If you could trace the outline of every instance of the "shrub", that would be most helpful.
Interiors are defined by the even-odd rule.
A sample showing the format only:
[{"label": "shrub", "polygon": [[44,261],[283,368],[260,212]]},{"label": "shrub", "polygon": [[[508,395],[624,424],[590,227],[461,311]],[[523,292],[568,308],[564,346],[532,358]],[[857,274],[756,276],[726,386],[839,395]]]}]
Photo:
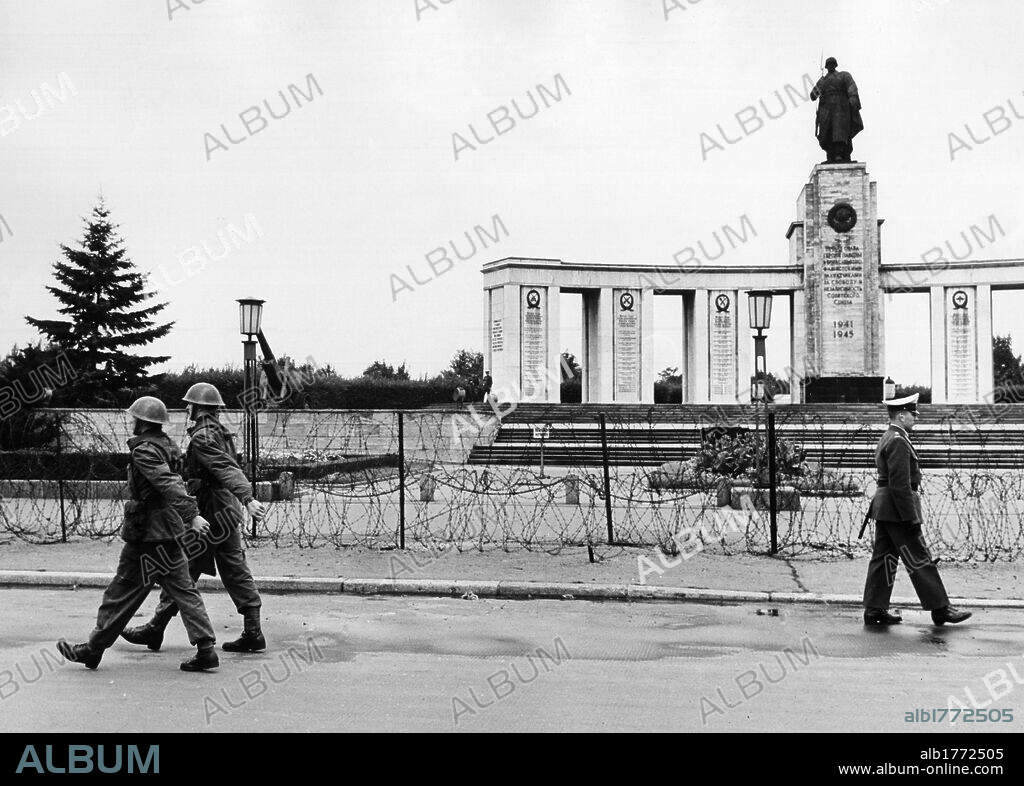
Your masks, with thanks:
[{"label": "shrub", "polygon": [[[727,477],[751,476],[757,478],[758,482],[767,482],[768,462],[766,435],[762,432],[748,432],[731,435],[727,434],[706,440],[697,454],[695,465],[696,470]],[[806,454],[803,448],[780,438],[776,438],[776,470],[779,477],[801,476],[807,473]]]},{"label": "shrub", "polygon": [[682,383],[680,377],[671,377],[665,380],[659,380],[655,382],[654,389],[654,403],[659,404],[682,403]]}]

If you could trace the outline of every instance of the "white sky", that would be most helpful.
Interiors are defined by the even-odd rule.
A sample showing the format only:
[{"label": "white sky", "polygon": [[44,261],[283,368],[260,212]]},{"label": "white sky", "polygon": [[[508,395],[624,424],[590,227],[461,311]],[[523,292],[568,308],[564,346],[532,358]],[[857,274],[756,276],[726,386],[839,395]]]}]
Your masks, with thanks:
[{"label": "white sky", "polygon": [[[101,188],[135,263],[145,272],[162,266],[180,279],[179,253],[205,240],[216,251],[216,232],[252,213],[264,235],[165,292],[173,332],[152,349],[173,356],[168,368],[241,362],[235,299],[251,294],[267,299],[264,327],[274,349],[356,374],[377,358],[407,363],[415,374],[439,371],[459,347],[482,348],[482,263],[512,254],[582,261],[670,263],[672,254],[747,214],[759,235],[723,258],[722,263],[787,262],[786,229],[795,216],[795,199],[821,153],[813,137],[813,104],[803,104],[703,162],[699,133],[740,135],[734,113],[818,71],[820,54],[834,55],[859,84],[866,127],[853,151],[878,183],[884,261],[905,263],[995,214],[1006,234],[977,258],[1024,258],[1019,191],[1024,131],[1006,101],[1022,110],[1024,4],[1007,0],[933,2],[758,0],[706,0],[664,20],[662,0],[456,0],[416,19],[416,0],[268,1],[209,0],[169,19],[166,0],[4,1],[0,3],[0,104],[34,106],[29,93],[66,72],[78,94],[0,137],[0,213],[9,227],[0,246],[0,349],[36,338],[23,316],[54,316],[56,301],[45,291],[60,244],[74,242]],[[389,274],[413,267],[421,281],[432,276],[423,255],[489,219],[497,212],[510,236],[393,302]],[[451,134],[484,129],[486,113],[554,80],[561,73],[572,93],[487,145],[454,159]],[[241,144],[205,157],[203,132],[243,136],[239,113],[312,74],[325,93]],[[910,301],[886,312],[888,358],[898,357],[899,381],[927,381],[926,310]],[[981,114],[1001,104],[1012,127],[951,162],[947,132],[990,137]],[[1024,301],[1014,295],[996,298],[996,332],[1012,332],[1024,347]],[[782,333],[772,332],[769,368],[784,366]]]}]

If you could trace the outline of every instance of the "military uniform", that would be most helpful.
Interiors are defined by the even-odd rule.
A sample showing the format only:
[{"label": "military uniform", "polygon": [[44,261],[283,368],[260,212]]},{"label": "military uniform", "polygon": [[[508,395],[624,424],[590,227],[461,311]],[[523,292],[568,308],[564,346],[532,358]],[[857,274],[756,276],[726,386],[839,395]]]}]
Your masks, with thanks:
[{"label": "military uniform", "polygon": [[[257,587],[245,559],[240,530],[245,519],[242,505],[248,505],[253,499],[251,487],[236,459],[233,435],[212,413],[204,412],[199,415],[195,423],[188,431],[190,439],[186,454],[184,474],[190,488],[196,495],[201,513],[211,524],[210,535],[201,542],[202,550],[190,560],[189,570],[194,580],[203,574],[216,575],[219,569],[224,586],[239,613],[247,617],[258,616],[262,603]],[[169,593],[163,592],[150,625],[162,630],[178,611],[178,605]]]},{"label": "military uniform", "polygon": [[853,147],[852,140],[863,128],[863,122],[861,118],[859,93],[855,82],[848,72],[835,70],[836,64],[832,57],[825,63],[833,69],[820,78],[810,93],[811,100],[818,100],[815,133],[821,148],[827,152],[829,162],[849,162]]},{"label": "military uniform", "polygon": [[62,639],[57,648],[69,659],[95,669],[104,651],[112,645],[157,583],[182,611],[183,621],[191,643],[200,647],[202,664],[181,664],[187,670],[202,670],[216,665],[216,657],[212,652],[215,634],[201,596],[196,589],[179,542],[186,532],[185,522],[191,522],[199,513],[197,502],[188,493],[180,474],[181,454],[172,440],[157,427],[146,430],[130,439],[129,494],[121,536],[125,542],[114,579],[104,593],[95,627],[86,644],[72,646]]}]

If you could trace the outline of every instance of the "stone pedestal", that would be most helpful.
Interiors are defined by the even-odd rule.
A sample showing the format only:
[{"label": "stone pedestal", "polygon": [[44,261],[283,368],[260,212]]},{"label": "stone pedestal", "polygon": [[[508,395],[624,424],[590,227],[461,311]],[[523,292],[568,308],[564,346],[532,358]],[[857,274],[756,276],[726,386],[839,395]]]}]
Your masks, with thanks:
[{"label": "stone pedestal", "polygon": [[803,264],[804,273],[805,369],[795,369],[809,381],[805,392],[807,401],[814,402],[815,379],[824,382],[818,389],[836,389],[845,377],[857,383],[849,386],[853,400],[879,401],[882,396],[881,388],[874,392],[872,378],[883,377],[883,340],[881,328],[879,277],[879,221],[877,217],[876,183],[870,181],[865,163],[821,164],[815,166],[798,199],[798,219],[789,231],[791,264]]}]

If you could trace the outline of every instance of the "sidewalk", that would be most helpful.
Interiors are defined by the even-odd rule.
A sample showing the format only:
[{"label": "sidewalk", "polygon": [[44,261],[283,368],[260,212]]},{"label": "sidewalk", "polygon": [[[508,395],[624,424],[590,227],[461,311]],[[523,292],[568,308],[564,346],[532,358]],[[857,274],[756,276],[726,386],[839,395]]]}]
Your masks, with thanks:
[{"label": "sidewalk", "polygon": [[[469,593],[484,597],[757,602],[766,604],[800,602],[859,606],[868,556],[851,559],[809,554],[789,558],[700,552],[687,559],[659,561],[653,549],[597,546],[593,565],[585,547],[566,547],[549,554],[539,551],[430,552],[418,544],[405,551],[382,551],[360,547],[306,550],[262,544],[247,551],[249,560],[262,591],[273,592],[458,595]],[[14,540],[0,541],[0,587],[25,586],[56,587],[105,587],[114,573],[122,543],[85,540],[39,547]],[[1018,563],[941,563],[940,570],[954,603],[977,607],[1024,608],[1024,566]],[[900,573],[892,606],[918,607],[908,576]],[[219,580],[205,577],[199,587],[205,590],[222,590]],[[641,584],[639,561],[647,574]]]}]

